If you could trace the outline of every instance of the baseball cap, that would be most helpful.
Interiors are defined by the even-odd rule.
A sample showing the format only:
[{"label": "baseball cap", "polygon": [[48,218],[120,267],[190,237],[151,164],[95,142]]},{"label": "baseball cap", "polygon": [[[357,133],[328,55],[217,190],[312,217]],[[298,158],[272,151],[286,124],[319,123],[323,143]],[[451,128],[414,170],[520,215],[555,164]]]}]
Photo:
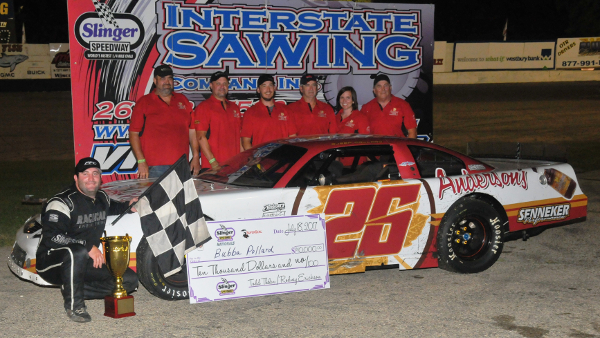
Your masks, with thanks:
[{"label": "baseball cap", "polygon": [[155,78],[157,76],[164,77],[169,75],[173,76],[173,71],[171,67],[167,65],[160,65],[154,69],[154,74]]},{"label": "baseball cap", "polygon": [[75,167],[75,171],[74,172],[76,175],[81,172],[83,172],[88,169],[91,168],[96,168],[100,170],[101,170],[100,165],[98,161],[91,157],[85,157],[87,158],[82,158],[77,164]]},{"label": "baseball cap", "polygon": [[378,82],[382,80],[384,80],[391,84],[390,80],[388,76],[384,74],[380,74],[376,76],[373,83],[373,87],[375,87]]},{"label": "baseball cap", "polygon": [[303,85],[304,85],[311,81],[317,81],[317,79],[314,75],[310,74],[304,74],[301,78],[300,84]]},{"label": "baseball cap", "polygon": [[275,81],[273,76],[269,74],[262,74],[258,79],[257,83],[257,87],[260,87],[264,82],[271,81],[274,85],[275,83]]},{"label": "baseball cap", "polygon": [[216,81],[222,77],[224,77],[229,81],[228,73],[226,72],[218,71],[214,73],[213,73],[210,78],[210,83]]}]

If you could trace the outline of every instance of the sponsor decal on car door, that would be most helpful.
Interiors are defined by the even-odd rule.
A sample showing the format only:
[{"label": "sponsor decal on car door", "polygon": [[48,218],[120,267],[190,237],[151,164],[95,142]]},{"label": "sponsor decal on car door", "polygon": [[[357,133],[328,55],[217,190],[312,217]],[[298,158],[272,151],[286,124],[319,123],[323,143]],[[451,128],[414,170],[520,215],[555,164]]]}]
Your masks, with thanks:
[{"label": "sponsor decal on car door", "polygon": [[[390,181],[381,183],[366,183],[332,186],[314,187],[321,205],[307,211],[311,213],[324,213],[326,218],[328,251],[330,263],[330,273],[334,274],[364,271],[366,266],[379,265],[398,264],[405,269],[412,269],[424,245],[419,248],[418,240],[426,241],[429,234],[429,215],[418,212],[422,202],[421,183],[409,183],[402,181]],[[405,258],[412,258],[413,263],[408,263]],[[428,210],[428,205],[424,205],[423,210]],[[425,204],[429,201],[424,198]]]}]

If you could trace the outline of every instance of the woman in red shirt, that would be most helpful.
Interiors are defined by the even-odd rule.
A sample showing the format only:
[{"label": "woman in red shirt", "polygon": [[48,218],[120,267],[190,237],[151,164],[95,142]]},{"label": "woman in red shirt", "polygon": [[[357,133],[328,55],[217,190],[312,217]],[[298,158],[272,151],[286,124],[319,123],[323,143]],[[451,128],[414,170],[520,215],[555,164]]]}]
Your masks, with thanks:
[{"label": "woman in red shirt", "polygon": [[358,110],[357,96],[354,88],[350,86],[344,87],[338,92],[336,106],[337,113],[338,133],[343,133],[350,134],[354,133],[365,134],[370,134],[370,129],[367,117]]}]

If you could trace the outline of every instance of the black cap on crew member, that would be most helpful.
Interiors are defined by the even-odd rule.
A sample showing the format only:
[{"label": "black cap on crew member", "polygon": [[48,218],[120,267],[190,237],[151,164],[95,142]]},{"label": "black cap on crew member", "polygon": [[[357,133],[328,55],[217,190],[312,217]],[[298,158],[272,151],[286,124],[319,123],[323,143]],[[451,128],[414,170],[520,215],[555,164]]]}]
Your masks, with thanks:
[{"label": "black cap on crew member", "polygon": [[265,82],[269,81],[273,83],[275,86],[275,81],[273,76],[269,74],[262,74],[258,79],[257,83],[257,87],[259,87]]},{"label": "black cap on crew member", "polygon": [[229,81],[228,73],[226,72],[218,71],[214,73],[213,73],[210,78],[210,83],[214,82],[221,78],[222,77],[224,77]]},{"label": "black cap on crew member", "polygon": [[317,79],[314,75],[310,74],[304,74],[301,78],[300,84],[302,85],[306,85],[308,82],[313,81],[317,81]]},{"label": "black cap on crew member", "polygon": [[154,77],[158,76],[162,77],[169,76],[167,75],[173,76],[173,71],[171,67],[167,65],[160,65],[154,69]]},{"label": "black cap on crew member", "polygon": [[96,168],[100,170],[101,170],[99,162],[93,158],[89,157],[85,157],[87,158],[82,158],[77,164],[75,167],[75,172],[74,170],[75,175],[86,170],[90,168]]},{"label": "black cap on crew member", "polygon": [[384,80],[391,84],[390,80],[388,76],[384,74],[380,74],[376,76],[373,83],[373,87],[375,87],[378,82],[382,80]]}]

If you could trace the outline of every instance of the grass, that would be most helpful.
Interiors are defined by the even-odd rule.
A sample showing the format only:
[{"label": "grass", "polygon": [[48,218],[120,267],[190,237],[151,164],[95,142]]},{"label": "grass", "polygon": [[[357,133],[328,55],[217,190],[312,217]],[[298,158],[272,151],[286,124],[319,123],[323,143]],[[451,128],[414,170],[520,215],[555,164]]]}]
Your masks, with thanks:
[{"label": "grass", "polygon": [[16,232],[28,217],[41,212],[41,205],[25,205],[20,202],[27,195],[35,195],[35,197],[45,197],[49,198],[73,182],[73,172],[74,164],[73,160],[59,160],[55,161],[36,161],[2,162],[2,175],[0,175],[0,246],[13,246]]}]

